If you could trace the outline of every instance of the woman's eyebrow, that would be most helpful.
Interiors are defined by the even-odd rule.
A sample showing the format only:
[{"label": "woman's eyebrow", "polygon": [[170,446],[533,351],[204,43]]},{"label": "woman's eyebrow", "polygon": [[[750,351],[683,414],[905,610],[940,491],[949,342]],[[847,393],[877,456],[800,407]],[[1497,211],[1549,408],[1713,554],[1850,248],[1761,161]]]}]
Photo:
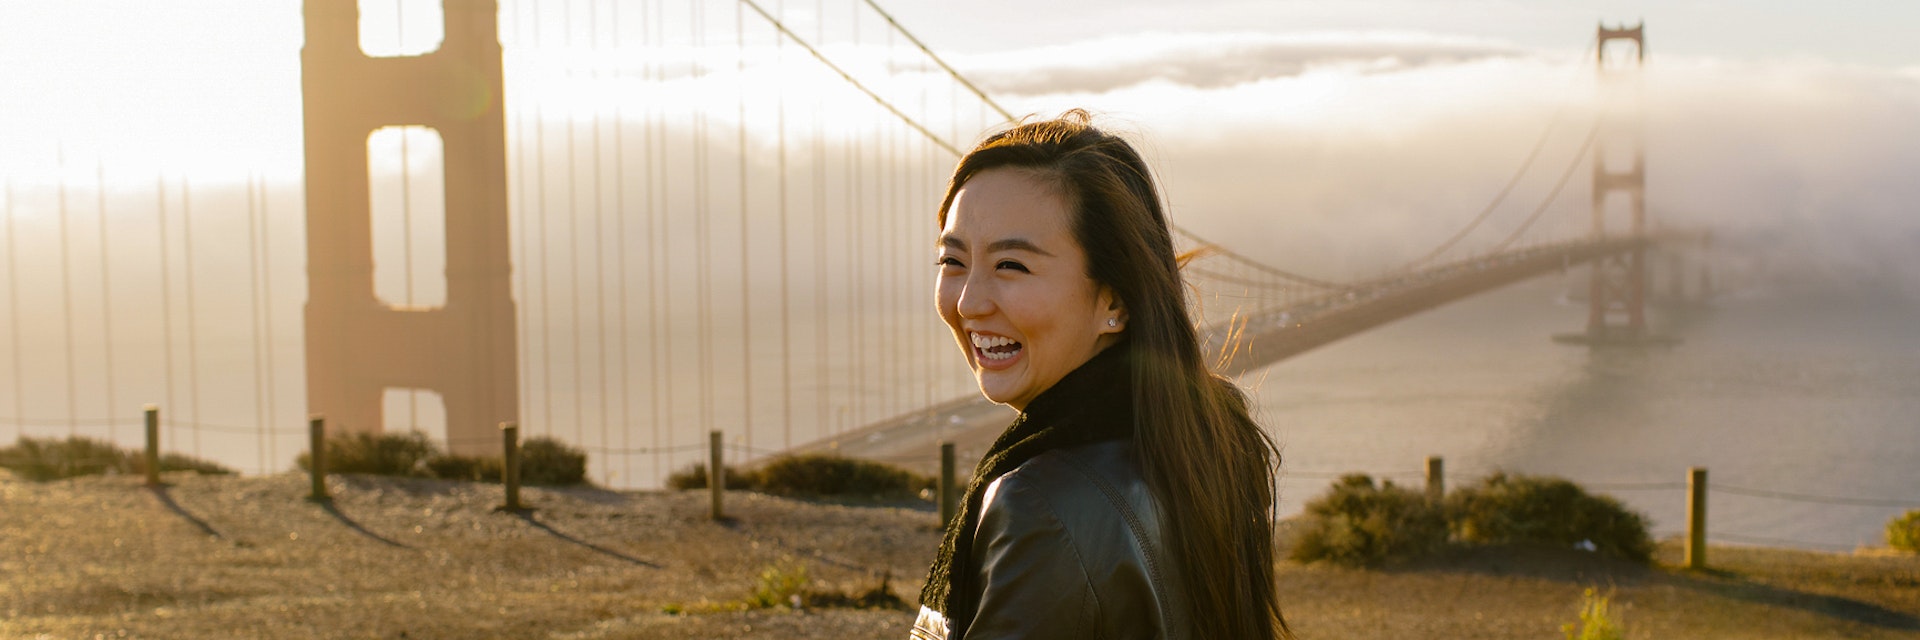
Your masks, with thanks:
[{"label": "woman's eyebrow", "polygon": [[1023,238],[1008,238],[989,243],[987,252],[1012,251],[1024,251],[1050,257],[1055,255],[1045,250]]},{"label": "woman's eyebrow", "polygon": [[[1016,251],[1023,251],[1054,258],[1052,253],[1041,248],[1027,239],[1017,237],[993,241],[987,245],[987,252]],[[967,251],[968,245],[964,240],[952,235],[942,235],[937,245],[963,252]]]}]

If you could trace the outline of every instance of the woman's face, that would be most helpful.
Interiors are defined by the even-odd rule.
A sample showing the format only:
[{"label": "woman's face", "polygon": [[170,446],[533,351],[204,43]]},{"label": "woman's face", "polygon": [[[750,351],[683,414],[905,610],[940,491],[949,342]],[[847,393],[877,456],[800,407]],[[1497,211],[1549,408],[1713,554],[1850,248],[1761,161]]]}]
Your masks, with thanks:
[{"label": "woman's face", "polygon": [[937,306],[963,351],[985,397],[1023,411],[1034,398],[1117,339],[1127,319],[1109,290],[1086,275],[1086,254],[1071,232],[1071,216],[1061,195],[1026,171],[1003,168],[986,170],[970,178],[954,196],[938,245],[940,270],[937,287]]}]

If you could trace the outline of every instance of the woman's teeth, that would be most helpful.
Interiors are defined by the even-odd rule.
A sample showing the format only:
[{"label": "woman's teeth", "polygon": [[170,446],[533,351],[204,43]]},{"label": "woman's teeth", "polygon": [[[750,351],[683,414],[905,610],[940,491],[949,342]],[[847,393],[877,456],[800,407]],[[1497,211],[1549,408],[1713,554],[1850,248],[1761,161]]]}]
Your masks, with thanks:
[{"label": "woman's teeth", "polygon": [[972,333],[970,337],[972,344],[980,353],[982,357],[994,360],[1004,360],[1014,357],[1021,348],[1022,344],[1009,338]]}]

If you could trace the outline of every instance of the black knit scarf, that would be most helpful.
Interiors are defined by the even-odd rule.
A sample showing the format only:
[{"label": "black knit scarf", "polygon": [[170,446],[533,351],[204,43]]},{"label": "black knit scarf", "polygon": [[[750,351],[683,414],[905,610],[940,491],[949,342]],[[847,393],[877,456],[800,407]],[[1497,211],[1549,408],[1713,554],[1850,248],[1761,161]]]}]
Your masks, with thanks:
[{"label": "black knit scarf", "polygon": [[951,638],[962,638],[976,606],[978,568],[969,556],[982,507],[982,493],[992,482],[1042,452],[1106,440],[1131,438],[1133,430],[1130,347],[1124,343],[1112,345],[1041,393],[994,442],[975,470],[954,520],[946,525],[944,538],[919,599],[923,605],[940,612],[949,622]]}]

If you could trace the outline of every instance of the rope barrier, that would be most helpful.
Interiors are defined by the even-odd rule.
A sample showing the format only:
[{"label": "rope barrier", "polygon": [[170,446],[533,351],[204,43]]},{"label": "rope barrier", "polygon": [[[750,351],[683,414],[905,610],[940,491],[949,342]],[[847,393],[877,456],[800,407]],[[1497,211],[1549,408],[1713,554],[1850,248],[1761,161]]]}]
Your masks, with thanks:
[{"label": "rope barrier", "polygon": [[1709,484],[1709,491],[1753,497],[1810,503],[1870,507],[1920,508],[1920,500],[1899,500],[1868,498],[1852,498],[1803,494],[1716,484]]},{"label": "rope barrier", "polygon": [[581,447],[582,451],[607,455],[637,455],[659,453],[672,453],[688,451],[706,450],[707,444],[690,444],[673,447],[621,448],[587,447]]},{"label": "rope barrier", "polygon": [[1816,548],[1845,551],[1853,549],[1851,545],[1838,545],[1830,543],[1822,543],[1799,540],[1731,533],[1708,532],[1707,538],[1713,541],[1791,547]]}]

